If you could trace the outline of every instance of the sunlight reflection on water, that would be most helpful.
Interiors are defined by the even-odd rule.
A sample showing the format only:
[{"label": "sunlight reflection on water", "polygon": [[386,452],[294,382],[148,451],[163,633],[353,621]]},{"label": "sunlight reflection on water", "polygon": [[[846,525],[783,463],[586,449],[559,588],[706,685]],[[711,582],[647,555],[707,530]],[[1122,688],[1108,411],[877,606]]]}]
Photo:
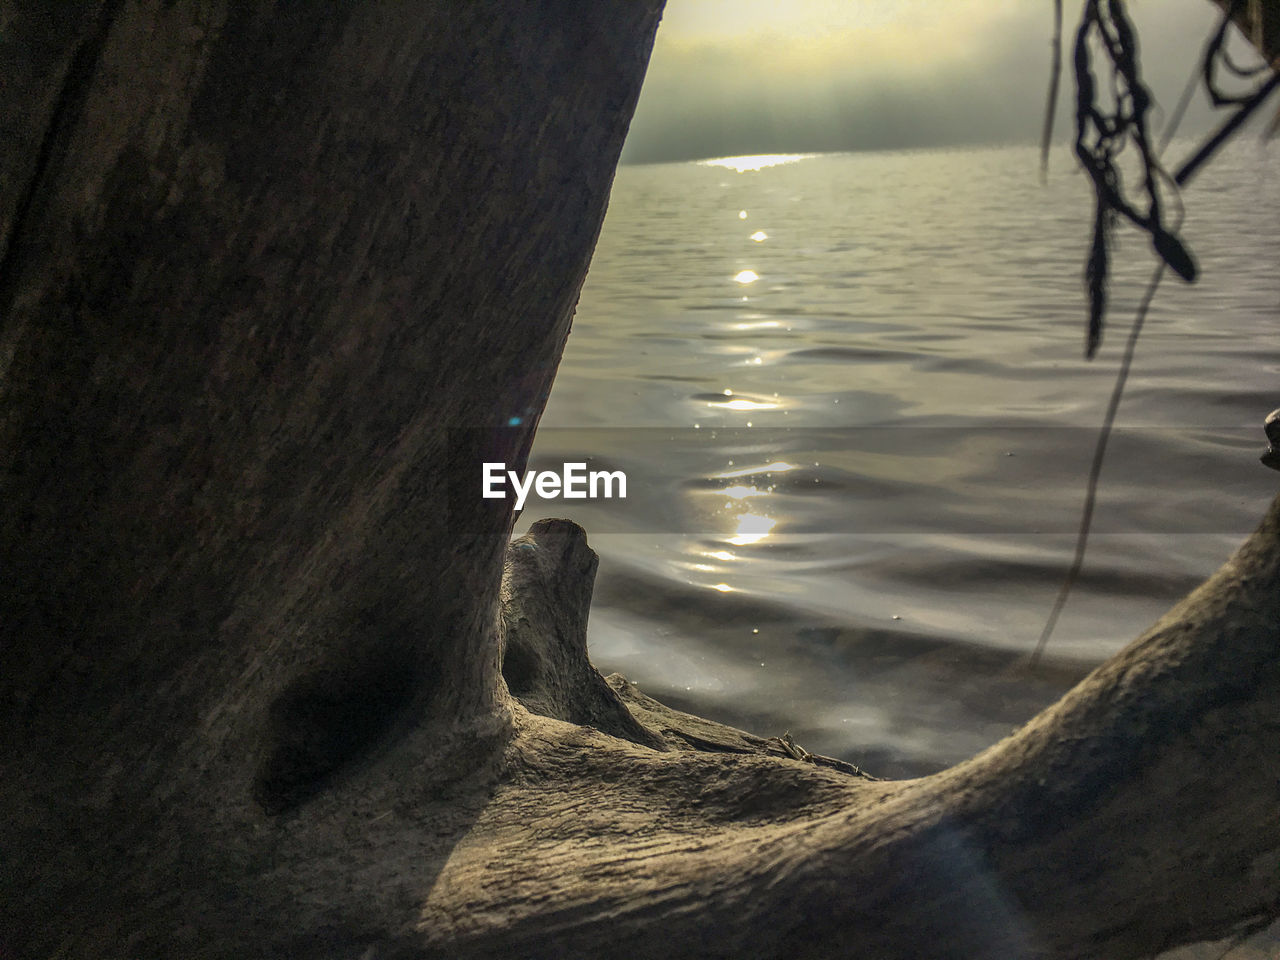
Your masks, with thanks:
[{"label": "sunlight reflection on water", "polygon": [[[620,670],[660,699],[770,735],[789,728],[808,749],[844,757],[889,775],[932,769],[962,759],[1008,732],[1095,661],[1115,651],[1222,561],[1261,512],[1275,481],[1255,461],[1262,417],[1275,406],[1280,287],[1272,266],[1280,204],[1275,155],[1241,143],[1206,171],[1186,198],[1185,238],[1205,266],[1201,284],[1163,288],[1150,317],[1121,415],[1134,441],[1109,456],[1089,562],[1049,651],[1062,658],[1058,679],[1032,681],[1009,672],[1034,643],[1068,561],[1091,443],[1114,375],[1120,339],[1150,269],[1144,242],[1121,233],[1109,333],[1097,362],[1081,360],[1084,309],[1079,277],[1088,234],[1089,191],[1079,174],[1057,171],[1046,189],[1036,183],[1036,151],[1024,148],[848,155],[787,155],[620,168],[608,215],[534,453],[561,454],[556,428],[607,428],[599,449],[572,452],[626,464],[631,491],[628,502],[544,504],[521,520],[556,514],[579,520],[602,558],[589,640],[603,671]],[[710,468],[698,454],[749,423],[759,437]],[[1153,472],[1180,473],[1188,485],[1153,495]],[[638,439],[637,428],[678,428],[680,441]]]},{"label": "sunlight reflection on water", "polygon": [[739,173],[754,172],[781,165],[795,163],[799,161],[814,158],[817,154],[768,154],[764,155],[747,155],[731,157],[725,157],[699,161],[699,165],[709,167],[719,167],[734,170]]}]

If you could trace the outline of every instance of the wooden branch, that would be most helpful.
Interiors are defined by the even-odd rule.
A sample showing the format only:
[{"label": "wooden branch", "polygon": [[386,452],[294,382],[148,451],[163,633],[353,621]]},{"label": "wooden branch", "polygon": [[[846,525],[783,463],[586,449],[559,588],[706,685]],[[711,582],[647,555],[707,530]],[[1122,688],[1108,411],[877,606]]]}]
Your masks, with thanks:
[{"label": "wooden branch", "polygon": [[503,579],[501,614],[503,629],[503,674],[510,691],[532,713],[594,727],[606,734],[664,750],[664,740],[637,721],[587,659],[586,627],[598,558],[587,545],[584,530],[568,521],[542,520],[508,547]]},{"label": "wooden branch", "polygon": [[[525,713],[507,755],[507,775],[466,837],[457,844],[426,902],[419,931],[440,956],[819,957],[1142,957],[1176,944],[1248,931],[1280,913],[1280,508],[1279,498],[1259,529],[1214,577],[1027,727],[969,762],[924,780],[880,784],[779,756],[760,740],[632,697],[647,725],[687,749],[661,752]],[[536,530],[520,550],[544,550]],[[567,534],[557,524],[547,552]]]}]

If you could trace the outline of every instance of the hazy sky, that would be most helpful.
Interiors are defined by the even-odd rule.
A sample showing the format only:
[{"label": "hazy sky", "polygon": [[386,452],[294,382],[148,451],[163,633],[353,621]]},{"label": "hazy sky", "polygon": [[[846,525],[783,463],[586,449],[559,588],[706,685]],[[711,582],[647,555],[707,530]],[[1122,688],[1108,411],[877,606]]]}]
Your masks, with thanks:
[{"label": "hazy sky", "polygon": [[[1052,0],[669,0],[623,160],[645,162],[756,153],[895,148],[970,143],[1034,141],[1038,139],[1050,64]],[[1171,111],[1218,16],[1209,0],[1133,0],[1129,8],[1138,26],[1144,69],[1158,100]],[[1069,136],[1071,105],[1070,43],[1081,3],[1067,0],[1060,140]],[[1211,120],[1201,95],[1181,130],[1202,132]]]}]

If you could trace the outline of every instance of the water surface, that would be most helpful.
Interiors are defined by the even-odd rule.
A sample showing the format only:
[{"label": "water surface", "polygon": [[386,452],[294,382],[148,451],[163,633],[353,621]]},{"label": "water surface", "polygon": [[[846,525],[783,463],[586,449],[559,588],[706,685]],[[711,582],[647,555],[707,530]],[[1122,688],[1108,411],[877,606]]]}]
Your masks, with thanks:
[{"label": "water surface", "polygon": [[969,756],[1005,735],[1131,639],[1228,556],[1280,488],[1280,476],[1257,465],[1263,416],[1280,404],[1280,284],[1275,266],[1280,206],[1277,155],[1247,141],[1232,148],[1188,190],[1183,235],[1203,269],[1197,286],[1166,279],[1148,319],[1106,467],[1088,562],[1051,644],[1052,664],[1032,677],[1023,669],[1069,562],[1089,458],[1133,311],[1154,266],[1143,237],[1121,231],[1108,333],[1098,359],[1083,361],[1084,300],[1079,279],[1089,232],[1090,190],[1062,151],[1047,187],[1038,184],[1036,151],[1024,147],[795,157],[773,164],[623,166],[534,453],[542,466],[578,458],[628,473],[628,500],[530,504],[518,528],[543,515],[578,520],[602,557],[588,639],[602,672],[620,671],[661,701],[773,736],[788,730],[809,750],[845,758],[889,777],[932,771]]}]

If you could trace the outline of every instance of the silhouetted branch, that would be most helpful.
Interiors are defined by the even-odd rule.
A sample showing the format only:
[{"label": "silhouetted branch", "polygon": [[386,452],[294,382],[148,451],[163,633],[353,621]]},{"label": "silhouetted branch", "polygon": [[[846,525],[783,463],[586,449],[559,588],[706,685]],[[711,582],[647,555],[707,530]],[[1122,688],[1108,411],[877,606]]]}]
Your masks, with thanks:
[{"label": "silhouetted branch", "polygon": [[1062,35],[1063,13],[1062,0],[1054,0],[1054,33],[1051,44],[1053,58],[1049,88],[1047,94],[1044,123],[1041,141],[1041,179],[1044,183],[1047,179],[1050,146],[1056,114],[1056,107],[1060,84],[1062,61]]},{"label": "silhouetted branch", "polygon": [[[1108,233],[1113,215],[1120,214],[1151,236],[1154,251],[1167,266],[1189,283],[1197,278],[1195,259],[1164,221],[1158,181],[1164,173],[1149,138],[1148,115],[1153,99],[1141,77],[1136,37],[1121,0],[1088,0],[1076,35],[1074,61],[1077,89],[1077,129],[1075,151],[1093,183],[1097,200],[1093,238],[1084,276],[1089,295],[1089,322],[1085,356],[1092,358],[1099,346],[1105,324],[1106,282],[1109,271]],[[1142,161],[1145,211],[1127,198],[1115,159],[1130,141],[1138,149]],[[1092,66],[1093,55],[1091,42],[1095,36],[1108,58],[1115,102],[1108,112],[1098,101]]]},{"label": "silhouetted branch", "polygon": [[1273,73],[1271,77],[1251,96],[1244,101],[1242,105],[1201,147],[1194,155],[1181,166],[1175,175],[1174,180],[1178,186],[1184,186],[1215,153],[1245,122],[1253,113],[1274,91],[1280,84],[1280,73]]}]

